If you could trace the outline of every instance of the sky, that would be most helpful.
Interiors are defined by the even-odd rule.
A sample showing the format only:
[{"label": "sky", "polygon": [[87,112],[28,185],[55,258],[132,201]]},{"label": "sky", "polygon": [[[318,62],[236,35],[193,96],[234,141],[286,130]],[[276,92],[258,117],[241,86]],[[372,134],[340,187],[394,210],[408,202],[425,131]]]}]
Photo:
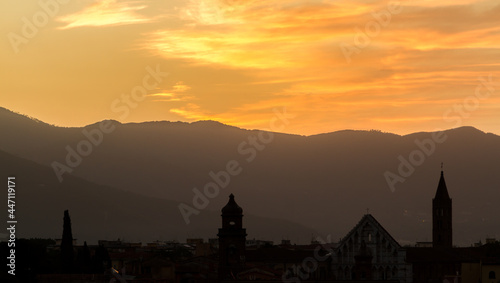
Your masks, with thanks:
[{"label": "sky", "polygon": [[105,119],[113,119],[121,122],[213,120],[242,128],[268,130],[276,112],[286,111],[293,119],[278,131],[294,134],[310,135],[347,129],[368,130],[372,129],[399,134],[470,126],[500,135],[500,5],[499,1],[451,0],[438,1],[318,0],[124,0],[39,0],[5,0],[0,3],[1,28],[0,54],[1,106],[55,125],[68,127],[88,125]]}]

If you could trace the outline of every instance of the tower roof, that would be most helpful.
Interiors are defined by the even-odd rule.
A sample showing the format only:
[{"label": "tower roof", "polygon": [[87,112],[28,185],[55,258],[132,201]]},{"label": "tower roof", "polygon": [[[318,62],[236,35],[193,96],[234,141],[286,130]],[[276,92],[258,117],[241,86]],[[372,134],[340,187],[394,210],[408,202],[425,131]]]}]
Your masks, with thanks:
[{"label": "tower roof", "polygon": [[444,177],[443,171],[441,171],[441,174],[437,190],[435,195],[435,199],[449,199],[449,195],[447,189]]},{"label": "tower roof", "polygon": [[228,203],[223,207],[221,211],[223,215],[241,215],[243,211],[243,209],[235,202],[233,194],[230,194]]}]

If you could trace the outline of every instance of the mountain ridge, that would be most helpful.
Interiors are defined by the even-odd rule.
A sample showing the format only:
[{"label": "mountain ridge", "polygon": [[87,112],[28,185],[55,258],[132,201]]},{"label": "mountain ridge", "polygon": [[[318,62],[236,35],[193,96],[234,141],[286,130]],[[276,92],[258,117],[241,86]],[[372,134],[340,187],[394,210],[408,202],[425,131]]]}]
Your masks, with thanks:
[{"label": "mountain ridge", "polygon": [[[258,129],[251,129],[243,128],[222,123],[222,122],[214,120],[199,120],[191,122],[162,120],[154,121],[132,122],[123,123],[113,119],[106,119],[82,126],[77,126],[67,127],[50,124],[31,116],[17,112],[11,110],[0,106],[0,115],[5,114],[24,118],[28,121],[49,126],[51,127],[65,129],[81,129],[95,126],[105,122],[112,122],[113,124],[124,125],[151,125],[155,124],[159,125],[186,126],[192,125],[195,126],[205,126],[205,125],[231,128],[240,130],[273,132],[273,131]],[[467,129],[473,129],[486,134],[491,134],[496,136],[500,135],[490,132],[486,132],[472,126],[460,126],[458,127],[432,131],[422,131],[405,134],[403,135],[384,131],[376,129],[367,130],[355,129],[346,129],[329,132],[307,135],[294,134],[290,133],[274,132],[293,136],[308,137],[312,137],[335,134],[356,133],[362,133],[385,134],[399,136],[401,137],[410,136],[418,134],[426,134],[440,131],[444,132],[452,130]]]},{"label": "mountain ridge", "polygon": [[[351,227],[368,207],[381,222],[402,243],[427,240],[431,234],[431,201],[437,185],[441,163],[444,162],[445,174],[450,194],[454,201],[454,220],[457,244],[467,245],[489,235],[499,235],[500,210],[490,200],[497,198],[500,181],[496,168],[500,168],[500,137],[467,126],[440,132],[448,138],[442,143],[435,142],[432,154],[425,154],[422,164],[414,167],[410,176],[403,176],[404,181],[396,184],[392,193],[383,174],[388,171],[399,175],[398,168],[403,160],[409,161],[412,154],[423,150],[416,143],[432,139],[432,132],[421,132],[404,136],[376,131],[349,130],[310,136],[274,133],[263,136],[269,139],[267,143],[262,141],[258,130],[247,130],[212,122],[215,127],[207,127],[202,123],[151,122],[118,124],[112,133],[103,135],[103,140],[82,161],[71,174],[98,184],[113,187],[147,196],[192,205],[193,188],[202,189],[213,180],[210,173],[216,174],[225,170],[229,161],[235,160],[242,170],[210,202],[207,209],[216,210],[224,205],[226,200],[222,196],[230,191],[249,204],[246,211],[257,216],[282,218],[310,227],[323,235],[331,234],[335,239],[344,236],[346,227]],[[75,150],[80,142],[88,139],[82,133],[83,128],[89,131],[97,129],[98,124],[81,128],[58,128],[26,130],[25,124],[18,126],[0,121],[0,130],[8,134],[0,142],[0,149],[47,166],[57,162],[64,164],[68,147]]]}]

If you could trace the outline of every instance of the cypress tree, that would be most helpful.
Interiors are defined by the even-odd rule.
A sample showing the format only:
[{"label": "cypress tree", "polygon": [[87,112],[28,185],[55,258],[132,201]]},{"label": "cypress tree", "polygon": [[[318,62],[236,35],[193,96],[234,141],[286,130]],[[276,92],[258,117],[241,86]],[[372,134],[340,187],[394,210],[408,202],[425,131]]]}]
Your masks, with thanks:
[{"label": "cypress tree", "polygon": [[87,245],[86,241],[85,240],[82,252],[82,269],[83,273],[90,273],[91,263],[91,256],[90,251]]},{"label": "cypress tree", "polygon": [[63,232],[61,246],[61,250],[62,272],[65,273],[72,273],[73,271],[74,252],[73,245],[73,239],[71,225],[71,221],[68,210],[64,210],[63,227]]}]

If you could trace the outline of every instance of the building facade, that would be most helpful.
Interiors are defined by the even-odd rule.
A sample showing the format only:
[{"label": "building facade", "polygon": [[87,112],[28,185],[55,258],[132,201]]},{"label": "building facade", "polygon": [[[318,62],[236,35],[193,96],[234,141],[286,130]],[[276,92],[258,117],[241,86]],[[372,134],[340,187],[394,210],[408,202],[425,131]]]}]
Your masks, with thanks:
[{"label": "building facade", "polygon": [[411,266],[405,262],[406,252],[398,243],[382,226],[371,214],[365,214],[358,223],[340,242],[333,257],[332,265],[336,280],[396,280],[400,282],[411,282],[412,274]]}]

